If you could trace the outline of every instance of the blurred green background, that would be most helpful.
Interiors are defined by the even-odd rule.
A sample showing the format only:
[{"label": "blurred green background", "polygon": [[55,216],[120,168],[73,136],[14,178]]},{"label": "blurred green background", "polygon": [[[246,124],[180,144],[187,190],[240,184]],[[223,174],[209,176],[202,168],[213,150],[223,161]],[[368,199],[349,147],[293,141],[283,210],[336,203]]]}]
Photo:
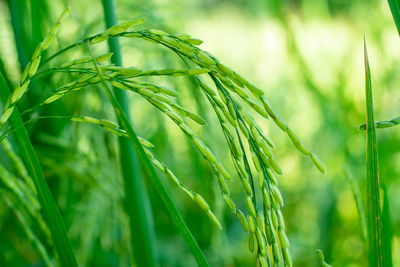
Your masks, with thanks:
[{"label": "blurred green background", "polygon": [[[142,28],[157,28],[174,33],[187,33],[204,41],[201,47],[265,91],[267,99],[307,146],[323,160],[327,167],[327,175],[323,176],[294,147],[272,122],[258,117],[258,121],[277,146],[275,153],[284,173],[278,180],[285,202],[284,213],[294,266],[318,266],[315,249],[323,249],[326,260],[334,266],[366,266],[366,246],[361,234],[358,214],[346,170],[359,182],[361,193],[365,192],[365,133],[356,129],[365,121],[363,58],[363,37],[367,40],[375,100],[375,118],[381,121],[400,115],[400,41],[386,1],[354,0],[268,0],[264,1],[250,0],[116,0],[119,21],[147,18]],[[128,220],[123,210],[121,201],[123,192],[115,137],[91,125],[77,125],[58,120],[43,120],[29,128],[51,189],[61,210],[81,266],[130,266]],[[204,160],[186,140],[178,128],[142,99],[130,94],[132,119],[136,132],[156,144],[155,153],[188,185],[207,199],[223,223],[223,230],[218,230],[191,200],[169,183],[165,183],[212,266],[250,266],[256,261],[247,248],[247,239],[235,217],[226,208],[218,188]],[[83,37],[103,31],[105,27],[101,0],[46,1],[2,0],[0,4],[0,46],[1,64],[13,85],[19,80],[20,73],[41,37],[39,33],[46,34],[66,5],[71,7],[71,16],[62,26],[50,54]],[[394,266],[400,266],[400,178],[400,128],[378,129],[380,175],[388,189],[393,237],[391,241]],[[146,179],[151,202],[157,239],[157,249],[162,266],[195,266],[194,261],[186,245],[175,228],[151,183]],[[196,97],[189,79],[179,78],[158,78],[157,82],[175,88],[181,95],[182,105],[206,118],[209,123],[205,128],[195,128],[233,175],[233,165],[216,118],[203,97]],[[12,266],[44,266],[40,256],[30,243],[10,208],[0,200],[0,248],[2,261]],[[124,65],[146,69],[155,68],[184,67],[178,58],[167,50],[140,40],[121,40]],[[56,105],[50,105],[44,112],[55,114],[82,114],[115,120],[111,106],[105,103],[105,95],[89,89],[68,96]],[[24,99],[22,106],[29,107],[44,93],[70,80],[69,75],[54,75],[48,80],[38,81],[29,96]],[[242,193],[236,176],[231,183],[233,198],[239,200]],[[19,13],[22,19],[15,35],[10,10]],[[77,50],[64,56],[64,61],[83,55]],[[17,54],[18,45],[23,53]],[[37,227],[32,220],[32,228]]]}]

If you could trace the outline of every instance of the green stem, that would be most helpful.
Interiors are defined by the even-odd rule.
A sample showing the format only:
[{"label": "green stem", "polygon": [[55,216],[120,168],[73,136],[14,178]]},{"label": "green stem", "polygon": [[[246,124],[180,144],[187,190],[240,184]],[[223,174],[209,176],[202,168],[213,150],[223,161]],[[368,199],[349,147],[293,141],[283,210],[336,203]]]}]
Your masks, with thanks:
[{"label": "green stem", "polygon": [[[32,177],[45,218],[51,233],[54,244],[58,255],[60,266],[71,267],[78,266],[71,243],[68,237],[64,223],[60,213],[48,186],[44,177],[40,163],[25,128],[19,126],[23,124],[20,114],[16,106],[15,109],[10,118],[11,125],[16,128],[15,135],[19,146],[21,155],[25,162],[29,175]],[[10,89],[4,80],[2,75],[0,73],[0,97],[4,104],[8,100],[11,94]]]},{"label": "green stem", "polygon": [[[145,183],[140,171],[140,166],[137,154],[127,138],[119,137],[119,150],[122,175],[124,180],[125,200],[125,208],[129,218],[130,224],[130,238],[134,259],[138,266],[146,266],[150,267],[158,265],[155,241],[154,226],[149,199]],[[102,0],[106,24],[107,29],[117,23],[117,19],[114,2],[113,0]],[[111,61],[118,66],[122,66],[122,61],[121,50],[118,38],[109,38],[108,43],[110,50],[113,54]],[[117,100],[121,107],[122,111],[126,114],[127,120],[131,123],[129,112],[129,98],[125,91],[114,89],[114,93]]]}]

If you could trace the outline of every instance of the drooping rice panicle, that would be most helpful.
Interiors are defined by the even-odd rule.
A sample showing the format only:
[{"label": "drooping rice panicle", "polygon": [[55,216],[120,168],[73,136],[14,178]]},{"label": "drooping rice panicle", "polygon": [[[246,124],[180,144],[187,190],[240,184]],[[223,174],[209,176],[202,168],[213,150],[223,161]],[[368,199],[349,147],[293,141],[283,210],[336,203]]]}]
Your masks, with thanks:
[{"label": "drooping rice panicle", "polygon": [[99,77],[101,80],[101,84],[105,91],[122,126],[126,130],[131,143],[136,149],[151,179],[166,207],[175,225],[178,229],[189,247],[198,265],[203,266],[209,266],[209,265],[204,255],[179,212],[170,197],[157,174],[150,160],[144,151],[143,147],[140,143],[135,132],[132,127],[128,119],[117,100],[113,94],[103,75],[101,70],[94,59],[92,49],[89,42],[87,42],[88,49]]},{"label": "drooping rice panicle", "polygon": [[[141,94],[153,104],[178,124],[185,133],[191,137],[191,139],[195,145],[210,162],[215,164],[216,160],[209,149],[205,147],[203,143],[195,136],[193,131],[185,124],[180,116],[172,111],[171,107],[179,111],[180,115],[186,115],[191,114],[182,108],[172,103],[169,99],[164,97],[158,98],[154,92],[145,88],[136,86],[136,87],[129,86],[130,84],[114,81],[113,85],[119,88],[126,89],[132,89]],[[270,156],[270,151],[265,148],[268,144],[271,146],[271,142],[267,143],[264,135],[261,136],[259,127],[255,128],[253,125],[252,133],[258,142],[267,152]],[[224,116],[229,118],[228,120],[232,126],[237,126],[237,124],[232,122],[233,120],[237,120],[235,111],[232,104],[226,108],[223,104],[219,103],[219,106],[224,107]],[[230,132],[227,127],[224,127],[226,132],[230,139],[230,144],[232,151],[236,151],[235,156],[240,159],[241,151],[236,144],[238,140],[234,140],[235,135]],[[245,177],[247,176],[243,167],[236,167],[240,170],[243,185],[246,193],[251,196],[253,194],[249,182]],[[213,168],[223,174],[218,177],[229,177],[224,169],[218,164]],[[251,201],[248,201],[248,208],[255,217],[256,211]],[[230,192],[227,189],[226,182],[219,182],[220,185],[223,192]],[[108,131],[113,131],[117,134],[123,135],[125,133],[116,129],[107,127]],[[192,114],[190,117],[200,123],[203,124],[203,121],[199,121],[199,118],[193,116]],[[79,84],[73,83],[68,86],[79,86]],[[235,166],[241,166],[241,163],[236,163]],[[112,80],[115,77],[107,77]],[[52,95],[49,99],[55,99]],[[150,86],[153,88],[160,89],[156,87]],[[51,102],[48,99],[46,103]],[[268,164],[270,164],[270,160],[268,159]],[[91,79],[83,79],[88,81]],[[224,97],[221,93],[220,97]],[[90,122],[96,123],[94,120]],[[224,102],[227,102],[226,97]],[[252,122],[254,125],[254,118]],[[245,124],[243,121],[241,125]]]},{"label": "drooping rice panicle", "polygon": [[[249,182],[245,177],[251,174],[249,168],[245,169],[240,161],[234,159],[235,166],[242,181],[245,192],[247,194],[246,203],[250,214],[248,216],[248,226],[250,230],[249,242],[249,246],[250,251],[257,251],[262,259],[268,262],[270,257],[267,253],[266,246],[268,243],[265,228],[265,223],[260,219],[262,216],[256,212],[256,210],[251,198],[252,194],[252,190]],[[278,212],[272,211],[274,226],[276,230],[271,227],[272,223],[267,223],[267,230],[270,234],[269,242],[275,248],[272,251],[274,262],[279,262],[282,257],[288,266],[291,266],[291,260],[289,250],[289,243],[284,231],[284,224],[282,215],[280,211],[280,205],[283,205],[283,200],[276,186],[276,178],[267,180],[267,181],[271,180],[274,192],[273,195],[268,193],[266,188],[268,182],[264,183],[264,177],[260,181],[260,187],[264,186],[263,190],[268,199],[272,198],[275,204],[273,209],[278,209]],[[226,135],[228,141],[233,135],[225,124],[221,114],[217,112],[222,128]],[[282,240],[280,243],[282,250],[282,254],[279,252],[276,234],[278,229],[280,234],[279,236]],[[241,129],[246,133],[251,131],[245,126]],[[269,212],[265,212],[267,220],[271,216]],[[240,119],[242,119],[239,111],[236,110]],[[272,171],[267,171],[265,172],[273,175]],[[250,137],[250,133],[243,135]],[[234,151],[235,150],[232,146],[230,150]],[[230,208],[231,208],[229,201],[227,203]],[[256,143],[254,139],[250,142]],[[237,134],[239,134],[239,130],[237,128]],[[261,222],[256,224],[255,221]],[[253,236],[257,233],[256,238]],[[255,136],[255,132],[253,129],[253,133]],[[232,155],[236,155],[233,151]],[[261,170],[261,165],[258,169]],[[261,138],[258,139],[260,143]]]},{"label": "drooping rice panicle", "polygon": [[[210,164],[215,172],[227,180],[231,180],[230,176],[223,166],[215,159],[215,157],[209,148],[195,135],[193,130],[188,126],[178,114],[174,112],[171,108],[178,110],[180,114],[185,116],[198,123],[203,126],[206,122],[195,114],[184,109],[177,104],[170,102],[168,98],[164,97],[159,97],[163,94],[157,94],[150,90],[145,90],[150,86],[138,89],[127,84],[114,82],[113,85],[118,88],[131,89],[140,94],[156,107],[166,114],[169,117],[181,128],[184,133],[190,137],[196,148],[200,151]],[[84,84],[79,84],[79,79],[59,89],[52,95],[45,100],[42,104],[49,104],[59,99],[73,88],[81,88],[85,86]],[[150,87],[155,88],[160,92],[165,91],[167,89],[156,86],[152,86]],[[108,127],[104,128],[110,131],[115,131],[115,133],[124,134],[113,128]],[[92,82],[96,78],[91,76],[88,79],[84,78],[84,82]],[[170,89],[169,92],[173,92]],[[77,120],[79,120],[78,116]]]},{"label": "drooping rice panicle", "polygon": [[221,229],[223,229],[222,228],[221,224],[217,218],[211,210],[208,204],[204,198],[200,195],[192,190],[183,183],[175,175],[163,162],[156,158],[152,152],[148,149],[145,149],[146,154],[148,155],[150,159],[157,168],[162,172],[168,176],[171,181],[183,191],[184,191],[186,195],[198,204],[210,219],[213,223]]},{"label": "drooping rice panicle", "polygon": [[[268,115],[265,114],[256,103],[250,101],[245,97],[242,98],[249,103],[255,111],[260,112],[262,116],[266,117],[269,115],[282,130],[286,132],[293,143],[301,152],[310,157],[312,161],[321,172],[325,173],[325,168],[320,160],[303,145],[299,139],[295,136],[293,132],[280,118],[273,110],[264,96],[264,92],[247,81],[237,73],[220,64],[218,60],[206,52],[179,39],[172,36],[162,35],[158,35],[153,33],[149,33],[145,31],[138,31],[130,33],[123,34],[120,36],[143,38],[152,38],[152,40],[163,44],[186,57],[203,68],[207,68],[210,69],[211,73],[216,73],[220,72],[221,65],[224,70],[222,74],[229,77],[227,79],[223,79],[223,83],[229,83],[229,79],[245,90],[249,90],[254,97],[256,97],[260,104],[264,105],[264,109]],[[217,66],[218,63],[219,69]]]},{"label": "drooping rice panicle", "polygon": [[29,88],[30,81],[37,71],[40,64],[41,58],[41,53],[48,48],[55,36],[61,24],[68,16],[71,10],[68,7],[61,15],[57,21],[53,26],[44,41],[39,44],[33,54],[31,60],[25,68],[21,76],[18,86],[14,90],[12,94],[8,100],[5,104],[4,110],[0,118],[0,131],[11,115],[14,109],[15,104],[19,101]]},{"label": "drooping rice panicle", "polygon": [[[292,265],[289,249],[289,242],[285,232],[285,225],[282,214],[283,201],[275,174],[281,175],[282,171],[273,154],[274,144],[248,111],[252,110],[267,119],[271,118],[280,129],[285,132],[297,149],[309,158],[321,172],[325,174],[325,167],[315,154],[309,151],[290,128],[274,111],[264,96],[264,92],[235,72],[218,61],[214,56],[196,47],[201,41],[186,35],[171,35],[163,31],[155,29],[139,31],[126,31],[136,23],[128,22],[117,25],[103,33],[89,37],[75,43],[51,56],[44,64],[65,51],[85,43],[96,44],[114,37],[140,38],[166,46],[181,56],[190,60],[197,65],[200,69],[179,69],[145,70],[108,65],[97,66],[98,69],[87,68],[82,65],[90,62],[86,57],[63,64],[60,69],[54,68],[54,71],[64,71],[84,75],[79,79],[58,89],[41,104],[53,103],[71,90],[79,90],[86,86],[100,83],[101,79],[97,73],[101,70],[104,81],[110,82],[114,87],[138,93],[154,106],[166,115],[179,127],[208,162],[220,188],[228,208],[235,213],[245,232],[250,230],[249,243],[252,251],[256,252],[258,261],[261,266],[283,261],[288,267]],[[194,113],[177,104],[172,97],[179,97],[175,91],[153,84],[138,80],[141,76],[175,76],[188,75],[193,76],[213,107],[232,155],[233,162],[244,192],[247,212],[247,216],[240,211],[230,196],[230,190],[225,180],[231,180],[231,176],[216,158],[210,149],[184,120],[188,118],[201,125],[205,125],[206,121]],[[126,136],[126,132],[117,125],[113,125],[109,122],[86,117],[78,117],[71,120],[95,123],[116,135]],[[170,177],[187,194],[196,201],[215,223],[220,224],[202,197],[185,187],[175,179]],[[168,175],[169,171],[164,164],[153,156],[146,150],[156,167]],[[214,89],[196,77],[201,74],[208,74],[214,83]],[[262,206],[257,208],[256,189],[262,192]],[[94,59],[97,61],[108,60],[109,55],[105,54]],[[143,140],[141,145],[149,144]]]},{"label": "drooping rice panicle", "polygon": [[[194,201],[199,202],[195,199],[199,199],[201,196],[192,190],[183,183],[176,177],[174,173],[147,148],[152,148],[155,146],[150,142],[143,138],[138,136],[139,141],[143,146],[146,153],[154,165],[156,167],[170,178],[172,182],[178,186],[187,195]],[[73,116],[70,121],[89,123],[98,125],[118,136],[128,137],[126,131],[122,129],[115,123],[108,120],[102,119],[97,119],[92,117],[86,116]],[[212,213],[211,209],[204,209],[205,205],[204,204],[205,200],[203,199],[202,203],[202,207],[205,212],[212,222],[216,224],[219,228],[223,228],[222,227],[216,216]]]}]

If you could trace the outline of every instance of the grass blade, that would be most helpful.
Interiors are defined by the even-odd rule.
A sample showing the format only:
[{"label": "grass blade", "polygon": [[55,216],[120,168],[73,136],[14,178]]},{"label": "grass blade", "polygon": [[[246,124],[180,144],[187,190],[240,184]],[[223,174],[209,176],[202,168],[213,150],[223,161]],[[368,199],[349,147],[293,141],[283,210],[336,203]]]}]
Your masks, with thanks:
[{"label": "grass blade", "polygon": [[[140,172],[140,167],[137,154],[127,138],[119,137],[119,151],[126,199],[125,206],[130,222],[131,244],[136,264],[140,266],[156,266],[157,262],[154,230],[149,198],[143,177]],[[118,23],[117,22],[114,0],[102,0],[105,17],[106,27],[109,28]],[[118,66],[122,66],[122,61],[121,50],[118,38],[109,38],[108,43],[110,50],[113,54],[111,61]],[[124,90],[117,90],[113,90],[116,98],[127,118],[130,122],[129,113],[129,99]]]},{"label": "grass blade", "polygon": [[378,150],[376,138],[376,130],[374,121],[373,102],[371,79],[370,69],[369,64],[365,40],[364,41],[364,52],[365,74],[366,109],[367,113],[367,119],[366,117],[367,127],[366,135],[367,139],[367,218],[368,248],[369,266],[374,267],[384,266],[384,254],[382,230],[381,208],[380,203],[380,189],[378,167]]},{"label": "grass blade", "polygon": [[[110,89],[103,76],[100,69],[92,56],[92,59],[97,72],[100,76],[101,82],[114,108],[116,114],[122,126],[127,132],[130,141],[138,153],[139,157],[154,185],[165,205],[174,223],[180,232],[182,236],[188,245],[196,261],[199,266],[209,266],[209,265],[205,257],[193,236],[187,226],[161,181],[152,164],[146,154],[127,118],[120,105]],[[89,45],[89,51],[91,50]]]},{"label": "grass blade", "polygon": [[[10,118],[10,121],[13,127],[18,128],[15,132],[16,139],[19,146],[22,158],[24,158],[28,172],[32,178],[48,225],[51,232],[54,245],[58,255],[60,266],[71,267],[78,266],[72,246],[67,234],[66,229],[59,211],[44,177],[43,172],[35,151],[31,143],[26,130],[25,127],[19,127],[23,122],[16,106]],[[11,94],[9,89],[1,74],[0,75],[0,97],[4,104],[8,100]]]},{"label": "grass blade", "polygon": [[42,29],[43,21],[47,20],[46,15],[50,13],[48,13],[46,1],[41,0],[37,0],[36,3],[31,5],[31,11],[30,9],[31,19],[31,30],[32,36],[31,47],[30,52],[33,53],[33,52],[36,47],[44,38],[45,37]]},{"label": "grass blade", "polygon": [[24,10],[23,5],[20,0],[16,0],[14,1],[7,1],[8,3],[9,10],[11,17],[11,23],[13,30],[15,43],[19,61],[20,65],[20,70],[23,71],[29,60],[28,57],[26,44],[28,43],[24,35],[25,30],[23,25],[23,14]]},{"label": "grass blade", "polygon": [[400,1],[398,0],[388,0],[388,4],[389,4],[392,15],[397,29],[399,34],[400,34]]}]

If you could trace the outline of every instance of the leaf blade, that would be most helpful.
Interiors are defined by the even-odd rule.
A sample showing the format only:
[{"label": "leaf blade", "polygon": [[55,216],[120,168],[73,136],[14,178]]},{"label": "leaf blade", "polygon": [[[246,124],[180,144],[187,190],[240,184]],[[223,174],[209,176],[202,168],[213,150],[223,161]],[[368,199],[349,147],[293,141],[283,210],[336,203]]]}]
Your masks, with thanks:
[{"label": "leaf blade", "polygon": [[400,36],[400,1],[398,0],[388,0],[388,2],[393,18],[397,29]]},{"label": "leaf blade", "polygon": [[365,83],[366,105],[367,116],[366,120],[367,124],[366,134],[367,140],[367,222],[368,244],[368,248],[369,266],[384,266],[383,263],[384,253],[382,235],[382,224],[380,200],[380,190],[378,164],[378,150],[376,138],[376,130],[374,121],[373,102],[371,76],[365,39],[364,42],[364,52],[365,74]]}]

